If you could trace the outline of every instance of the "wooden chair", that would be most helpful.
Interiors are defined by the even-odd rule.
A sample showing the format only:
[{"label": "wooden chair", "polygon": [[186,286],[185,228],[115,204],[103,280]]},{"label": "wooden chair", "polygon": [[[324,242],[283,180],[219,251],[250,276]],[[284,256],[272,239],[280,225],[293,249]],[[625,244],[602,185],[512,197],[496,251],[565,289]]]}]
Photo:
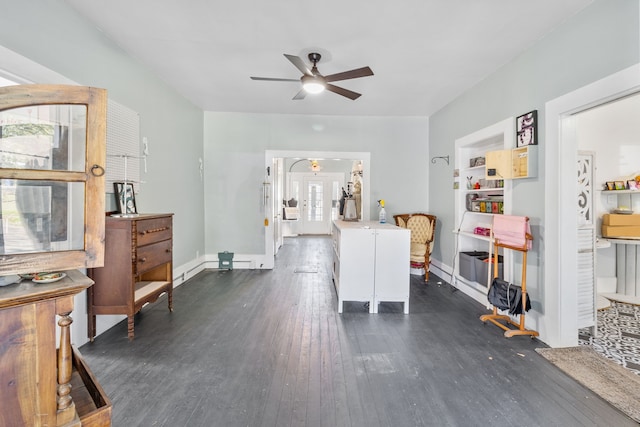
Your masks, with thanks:
[{"label": "wooden chair", "polygon": [[410,258],[411,266],[415,268],[424,268],[425,272],[425,282],[428,281],[430,260],[430,256],[433,249],[437,217],[432,215],[421,213],[413,213],[411,214],[402,214],[394,215],[396,225],[411,230],[411,237]]}]

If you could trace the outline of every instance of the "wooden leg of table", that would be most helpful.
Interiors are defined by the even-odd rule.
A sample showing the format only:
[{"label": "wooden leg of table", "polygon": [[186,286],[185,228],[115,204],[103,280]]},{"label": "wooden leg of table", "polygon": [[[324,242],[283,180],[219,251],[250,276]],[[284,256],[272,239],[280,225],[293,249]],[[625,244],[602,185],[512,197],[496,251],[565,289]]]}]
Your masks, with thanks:
[{"label": "wooden leg of table", "polygon": [[425,254],[425,262],[424,266],[425,274],[425,282],[427,282],[429,277],[429,273],[430,257],[428,245],[427,246],[427,250]]},{"label": "wooden leg of table", "polygon": [[96,317],[93,311],[93,288],[91,287],[87,290],[88,324],[88,337],[92,343],[96,335]]},{"label": "wooden leg of table", "polygon": [[73,399],[71,395],[72,385],[71,387],[72,367],[72,353],[70,337],[70,326],[73,320],[70,316],[70,312],[60,314],[58,322],[60,329],[60,343],[58,351],[57,364],[57,411],[56,416],[58,425],[80,425],[76,421],[77,416]]},{"label": "wooden leg of table", "polygon": [[134,339],[134,315],[129,315],[128,318],[128,325],[127,323],[128,329],[128,338],[130,341]]},{"label": "wooden leg of table", "polygon": [[91,342],[93,342],[96,335],[96,316],[90,313],[89,312],[88,319],[88,338],[89,338]]}]

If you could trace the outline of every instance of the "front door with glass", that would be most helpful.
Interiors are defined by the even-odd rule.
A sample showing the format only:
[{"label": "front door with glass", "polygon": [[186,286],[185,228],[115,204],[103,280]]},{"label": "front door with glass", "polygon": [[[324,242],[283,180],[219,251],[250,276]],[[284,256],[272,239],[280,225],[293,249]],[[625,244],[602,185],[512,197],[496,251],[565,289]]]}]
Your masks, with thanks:
[{"label": "front door with glass", "polygon": [[339,197],[339,189],[343,186],[344,176],[343,174],[330,173],[324,174],[319,173],[312,176],[304,176],[302,182],[303,195],[301,216],[302,224],[301,234],[330,234],[331,230],[331,221],[336,218],[338,213],[337,209]]}]

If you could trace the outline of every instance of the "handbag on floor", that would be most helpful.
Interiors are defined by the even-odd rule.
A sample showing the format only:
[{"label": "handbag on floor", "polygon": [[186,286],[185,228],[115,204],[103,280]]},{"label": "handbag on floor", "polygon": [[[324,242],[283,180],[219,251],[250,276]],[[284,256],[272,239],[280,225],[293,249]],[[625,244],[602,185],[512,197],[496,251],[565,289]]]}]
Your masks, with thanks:
[{"label": "handbag on floor", "polygon": [[521,287],[510,283],[502,279],[495,277],[490,286],[487,296],[489,302],[495,307],[501,310],[508,310],[509,313],[514,315],[523,313],[531,308],[530,300],[528,293],[526,296],[526,305],[524,311],[522,305],[522,291]]}]

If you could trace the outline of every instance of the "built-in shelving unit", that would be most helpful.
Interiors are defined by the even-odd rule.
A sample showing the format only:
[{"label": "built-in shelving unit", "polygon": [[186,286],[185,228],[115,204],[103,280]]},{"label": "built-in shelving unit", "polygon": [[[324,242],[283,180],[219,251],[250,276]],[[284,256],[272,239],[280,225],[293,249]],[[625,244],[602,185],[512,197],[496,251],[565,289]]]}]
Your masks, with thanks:
[{"label": "built-in shelving unit", "polygon": [[[616,273],[616,292],[599,294],[609,299],[634,304],[640,303],[640,269],[638,261],[640,258],[640,238],[628,237],[621,237],[617,238],[609,237],[602,237],[609,243],[615,245]],[[639,205],[640,201],[640,190],[601,190],[600,192],[602,197],[607,199],[602,201],[605,209],[615,212],[614,209],[630,209],[636,214],[640,213]]]},{"label": "built-in shelving unit", "polygon": [[[490,252],[492,244],[490,236],[478,234],[482,229],[488,230],[492,227],[493,215],[511,214],[511,181],[504,179],[487,179],[487,152],[508,151],[515,146],[515,136],[514,119],[510,118],[456,140],[455,145],[455,164],[458,171],[460,183],[455,195],[455,227],[454,231],[455,245],[454,273],[457,286],[466,293],[482,303],[486,303],[486,292],[490,277],[489,268],[486,277],[476,277],[475,281],[461,275],[460,252]],[[476,158],[486,158],[483,166],[472,166]],[[508,265],[510,256],[506,253],[503,259],[504,265]],[[467,188],[468,176],[472,187],[478,183],[480,188]],[[505,275],[509,270],[505,268]]]}]

